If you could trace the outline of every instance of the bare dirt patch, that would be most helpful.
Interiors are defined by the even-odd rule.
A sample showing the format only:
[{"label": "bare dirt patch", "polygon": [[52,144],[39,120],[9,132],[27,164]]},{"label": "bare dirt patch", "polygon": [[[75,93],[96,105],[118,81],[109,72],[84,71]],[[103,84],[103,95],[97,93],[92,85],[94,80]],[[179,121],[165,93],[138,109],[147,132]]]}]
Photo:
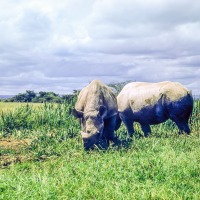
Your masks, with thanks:
[{"label": "bare dirt patch", "polygon": [[31,159],[30,155],[21,155],[21,153],[19,153],[22,148],[27,146],[30,145],[31,141],[30,139],[17,140],[11,139],[0,139],[0,149],[5,150],[14,150],[16,153],[12,155],[3,154],[2,155],[0,151],[0,168],[3,168],[8,166],[14,163],[23,162],[24,162]]},{"label": "bare dirt patch", "polygon": [[17,156],[12,156],[2,155],[4,156],[0,156],[0,168],[8,167],[10,165],[14,163],[23,162],[30,160],[31,160],[31,157],[19,155]]},{"label": "bare dirt patch", "polygon": [[0,138],[0,148],[9,149],[18,150],[20,148],[30,145],[31,141],[30,139],[16,140],[1,140]]}]

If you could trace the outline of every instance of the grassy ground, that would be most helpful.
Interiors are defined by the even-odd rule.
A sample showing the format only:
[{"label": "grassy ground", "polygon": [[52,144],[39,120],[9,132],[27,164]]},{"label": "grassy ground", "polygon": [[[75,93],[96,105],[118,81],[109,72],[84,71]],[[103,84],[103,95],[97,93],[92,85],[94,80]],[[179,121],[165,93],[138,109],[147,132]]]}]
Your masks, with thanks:
[{"label": "grassy ground", "polygon": [[35,110],[31,107],[24,105],[19,109],[15,108],[10,112],[0,117],[1,132],[0,133],[0,160],[1,164],[0,173],[0,199],[112,199],[200,199],[200,131],[199,127],[200,123],[200,102],[195,102],[195,107],[190,125],[193,133],[189,136],[183,135],[179,136],[178,131],[175,125],[169,121],[163,124],[152,127],[152,135],[148,138],[141,137],[141,131],[138,124],[135,125],[136,131],[133,141],[126,137],[126,131],[123,124],[117,134],[124,142],[117,146],[111,145],[109,149],[105,151],[97,149],[89,152],[85,152],[82,147],[80,135],[78,133],[80,129],[79,123],[70,115],[70,111],[71,105],[62,105],[58,106],[44,105],[39,109]]}]

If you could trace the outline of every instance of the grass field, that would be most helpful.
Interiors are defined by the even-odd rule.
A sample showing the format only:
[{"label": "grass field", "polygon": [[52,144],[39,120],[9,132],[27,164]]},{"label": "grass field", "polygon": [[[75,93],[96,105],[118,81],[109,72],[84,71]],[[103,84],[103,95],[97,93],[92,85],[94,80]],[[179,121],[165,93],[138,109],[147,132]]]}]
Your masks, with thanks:
[{"label": "grass field", "polygon": [[141,130],[138,124],[135,124],[136,131],[132,140],[126,136],[126,128],[122,125],[117,132],[117,134],[123,142],[117,146],[112,146],[107,150],[94,149],[93,151],[85,152],[82,147],[79,124],[70,113],[73,104],[46,104],[40,105],[14,104],[0,103],[0,199],[92,199],[167,199],[200,199],[200,101],[195,101],[195,106],[193,115],[190,121],[190,125],[192,132],[190,136],[182,135],[178,135],[178,128],[170,121],[152,127],[152,135],[148,138],[143,138]]}]

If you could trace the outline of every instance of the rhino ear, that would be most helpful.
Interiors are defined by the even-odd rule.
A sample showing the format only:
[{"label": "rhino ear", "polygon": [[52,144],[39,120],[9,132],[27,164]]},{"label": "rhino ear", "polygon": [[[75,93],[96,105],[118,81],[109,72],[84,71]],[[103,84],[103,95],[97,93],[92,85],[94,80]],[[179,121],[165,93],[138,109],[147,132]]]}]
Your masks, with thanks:
[{"label": "rhino ear", "polygon": [[77,111],[75,108],[74,110],[73,108],[72,113],[74,116],[74,117],[79,118],[83,117],[83,112],[81,111]]},{"label": "rhino ear", "polygon": [[107,110],[105,106],[100,106],[99,111],[100,116],[102,116],[104,118],[107,114]]}]

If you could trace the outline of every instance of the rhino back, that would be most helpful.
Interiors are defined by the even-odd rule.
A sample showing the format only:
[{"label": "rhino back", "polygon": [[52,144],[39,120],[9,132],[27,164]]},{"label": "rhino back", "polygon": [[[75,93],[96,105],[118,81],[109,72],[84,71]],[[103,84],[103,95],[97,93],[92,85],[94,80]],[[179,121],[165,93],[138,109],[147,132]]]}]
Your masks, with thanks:
[{"label": "rhino back", "polygon": [[87,112],[93,110],[98,110],[101,105],[105,106],[107,109],[108,114],[107,117],[110,117],[117,114],[117,101],[115,96],[111,89],[100,81],[98,80],[93,80],[89,85],[82,89],[78,97],[78,99],[75,106],[75,109],[80,111]]},{"label": "rhino back", "polygon": [[186,97],[187,95],[192,96],[191,91],[189,90],[185,87],[179,83],[177,82],[168,82],[162,87],[161,88],[161,93],[165,94],[166,97],[168,101],[173,102],[180,100],[182,98]]},{"label": "rhino back", "polygon": [[118,109],[121,113],[122,112],[126,109],[130,108],[134,112],[136,112],[140,110],[144,107],[146,106],[150,106],[156,104],[161,97],[162,94],[160,93],[158,85],[140,82],[133,82],[135,83],[130,83],[125,86],[125,87],[120,93],[117,98],[118,100]]},{"label": "rhino back", "polygon": [[171,102],[176,101],[191,93],[190,92],[190,91],[181,85],[180,83],[166,81],[164,82],[154,83],[136,82],[130,83],[125,86],[120,93],[117,98],[118,102],[118,108],[119,112],[122,112],[127,109],[131,109],[133,112],[137,112],[144,108],[145,107],[153,107],[159,102],[161,103],[159,104],[164,104],[165,98],[166,100]]}]

